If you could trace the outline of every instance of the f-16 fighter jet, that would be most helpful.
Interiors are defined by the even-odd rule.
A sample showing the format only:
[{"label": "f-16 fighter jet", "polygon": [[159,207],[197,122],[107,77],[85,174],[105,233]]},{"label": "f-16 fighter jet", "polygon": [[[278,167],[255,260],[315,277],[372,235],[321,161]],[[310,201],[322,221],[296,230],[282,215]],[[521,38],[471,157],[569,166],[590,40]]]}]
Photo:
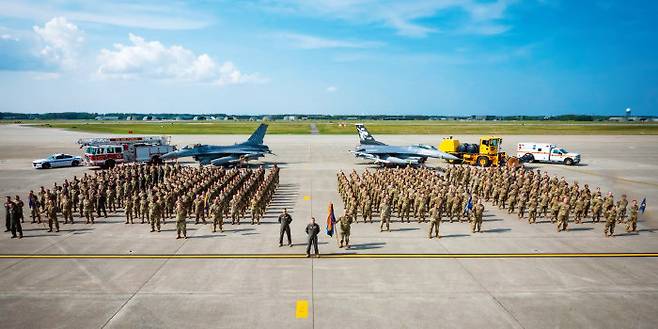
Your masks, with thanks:
[{"label": "f-16 fighter jet", "polygon": [[352,152],[358,157],[370,160],[377,164],[386,165],[418,165],[422,164],[429,158],[439,158],[449,160],[459,160],[455,156],[439,151],[435,146],[421,144],[417,144],[406,146],[391,146],[378,141],[371,135],[363,124],[356,124],[356,129],[360,139],[360,143]]},{"label": "f-16 fighter jet", "polygon": [[199,144],[184,147],[178,150],[167,153],[161,157],[165,160],[188,157],[192,157],[202,165],[211,164],[217,166],[227,166],[246,162],[250,160],[254,160],[265,156],[265,154],[272,154],[268,146],[263,144],[263,140],[268,126],[262,123],[245,142],[228,146],[209,145]]}]

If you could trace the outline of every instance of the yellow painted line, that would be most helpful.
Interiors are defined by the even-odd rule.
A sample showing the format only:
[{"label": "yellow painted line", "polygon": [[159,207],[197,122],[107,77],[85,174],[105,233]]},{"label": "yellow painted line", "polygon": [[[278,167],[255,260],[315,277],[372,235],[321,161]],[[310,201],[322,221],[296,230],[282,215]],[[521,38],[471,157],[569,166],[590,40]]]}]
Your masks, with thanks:
[{"label": "yellow painted line", "polygon": [[308,316],[308,300],[297,300],[296,305],[295,314],[296,318],[301,319],[306,319]]},{"label": "yellow painted line", "polygon": [[[358,254],[354,253],[338,254],[328,254],[320,255],[320,258],[339,259],[447,259],[470,258],[490,259],[499,258],[627,258],[658,257],[658,252],[654,253],[491,253],[425,254]],[[306,258],[304,254],[129,254],[125,255],[117,254],[1,254],[0,259],[301,259]]]},{"label": "yellow painted line", "polygon": [[308,196],[304,196],[303,198],[305,201],[309,201],[311,198],[311,197],[307,195]]}]

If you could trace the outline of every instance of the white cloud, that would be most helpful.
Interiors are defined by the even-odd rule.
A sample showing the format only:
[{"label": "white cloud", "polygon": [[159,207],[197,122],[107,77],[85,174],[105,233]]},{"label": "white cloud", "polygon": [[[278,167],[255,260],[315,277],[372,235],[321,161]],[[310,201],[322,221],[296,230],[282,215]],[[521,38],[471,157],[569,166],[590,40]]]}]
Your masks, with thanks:
[{"label": "white cloud", "polygon": [[296,47],[304,49],[315,49],[338,48],[372,48],[382,46],[384,43],[373,41],[367,41],[345,40],[325,38],[310,35],[291,33],[284,33],[279,35],[291,42]]},{"label": "white cloud", "polygon": [[46,23],[44,27],[34,26],[33,29],[39,37],[44,46],[40,51],[40,55],[47,61],[57,65],[61,68],[69,69],[76,66],[76,62],[77,52],[84,42],[84,33],[74,24],[70,22],[64,17],[55,17]]},{"label": "white cloud", "polygon": [[157,41],[147,41],[143,38],[133,34],[129,34],[131,45],[115,44],[113,50],[102,49],[98,57],[99,67],[97,72],[100,77],[105,78],[136,79],[140,78],[174,80],[183,81],[213,83],[221,85],[248,83],[259,83],[267,81],[257,74],[244,74],[230,61],[219,64],[207,54],[197,55],[192,51],[181,46],[175,45],[168,47]]},{"label": "white cloud", "polygon": [[331,85],[332,86],[328,86],[325,91],[329,93],[333,93],[337,91],[339,89],[335,86]]}]

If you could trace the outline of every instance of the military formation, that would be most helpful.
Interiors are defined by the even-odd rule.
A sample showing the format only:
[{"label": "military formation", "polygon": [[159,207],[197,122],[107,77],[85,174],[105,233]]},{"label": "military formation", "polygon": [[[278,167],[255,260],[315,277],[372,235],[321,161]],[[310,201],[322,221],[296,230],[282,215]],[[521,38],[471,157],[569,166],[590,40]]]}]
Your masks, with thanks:
[{"label": "military formation", "polygon": [[[213,232],[222,231],[225,219],[237,225],[249,217],[254,225],[259,224],[279,184],[279,168],[275,165],[271,170],[239,168],[226,169],[212,166],[194,167],[177,164],[154,165],[146,164],[126,164],[74,178],[48,188],[42,186],[38,192],[30,191],[28,201],[32,223],[47,225],[49,232],[60,230],[60,224],[74,224],[76,215],[87,224],[94,224],[101,218],[108,218],[108,214],[124,213],[126,224],[150,224],[150,232],[159,232],[168,219],[175,218],[178,238],[187,238],[186,225],[188,219],[194,219],[195,224],[212,222]],[[8,197],[5,205],[7,216],[7,229],[22,236],[23,203],[17,195],[15,201]]]},{"label": "military formation", "polygon": [[[360,177],[354,170],[348,176],[342,171],[338,173],[338,190],[345,206],[345,213],[339,220],[341,229],[359,221],[372,223],[374,214],[378,215],[380,222],[380,231],[390,231],[392,216],[396,216],[400,223],[409,223],[412,219],[420,223],[429,223],[428,238],[440,237],[439,230],[441,222],[469,222],[473,233],[482,232],[481,224],[484,212],[484,206],[478,196],[470,194],[469,186],[461,180],[451,179],[446,175],[442,175],[437,171],[426,167],[420,168],[408,167],[404,168],[389,168],[373,171],[366,170]],[[347,240],[349,241],[349,228]]]},{"label": "military formation", "polygon": [[481,232],[486,202],[531,224],[537,223],[537,218],[545,218],[555,225],[558,232],[567,231],[570,222],[579,224],[589,220],[595,223],[604,221],[604,236],[613,236],[616,224],[624,223],[627,232],[637,231],[638,205],[636,199],[630,202],[625,194],[616,200],[612,192],[603,195],[599,187],[592,191],[586,183],[581,187],[578,182],[568,183],[565,178],[550,177],[547,173],[520,168],[494,167],[485,168],[451,164],[444,172],[424,167],[389,168],[373,171],[366,170],[361,176],[354,171],[347,175],[341,171],[338,175],[338,191],[344,203],[345,213],[339,220],[341,227],[347,229],[347,241],[349,241],[349,226],[360,221],[372,223],[374,214],[380,218],[380,231],[390,231],[391,217],[395,215],[400,223],[409,223],[412,219],[420,223],[429,222],[428,238],[440,237],[439,230],[441,222],[468,222],[472,233]]}]

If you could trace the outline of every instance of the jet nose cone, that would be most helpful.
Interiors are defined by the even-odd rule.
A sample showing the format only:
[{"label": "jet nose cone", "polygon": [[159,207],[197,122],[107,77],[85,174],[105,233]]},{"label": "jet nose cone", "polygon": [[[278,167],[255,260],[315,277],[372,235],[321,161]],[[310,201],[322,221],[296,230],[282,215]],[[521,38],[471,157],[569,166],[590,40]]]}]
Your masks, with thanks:
[{"label": "jet nose cone", "polygon": [[440,158],[447,160],[460,160],[456,156],[443,152],[437,150],[436,152],[435,150],[435,157]]},{"label": "jet nose cone", "polygon": [[444,153],[443,158],[443,159],[450,160],[459,160],[459,158],[455,156],[450,154]]}]

